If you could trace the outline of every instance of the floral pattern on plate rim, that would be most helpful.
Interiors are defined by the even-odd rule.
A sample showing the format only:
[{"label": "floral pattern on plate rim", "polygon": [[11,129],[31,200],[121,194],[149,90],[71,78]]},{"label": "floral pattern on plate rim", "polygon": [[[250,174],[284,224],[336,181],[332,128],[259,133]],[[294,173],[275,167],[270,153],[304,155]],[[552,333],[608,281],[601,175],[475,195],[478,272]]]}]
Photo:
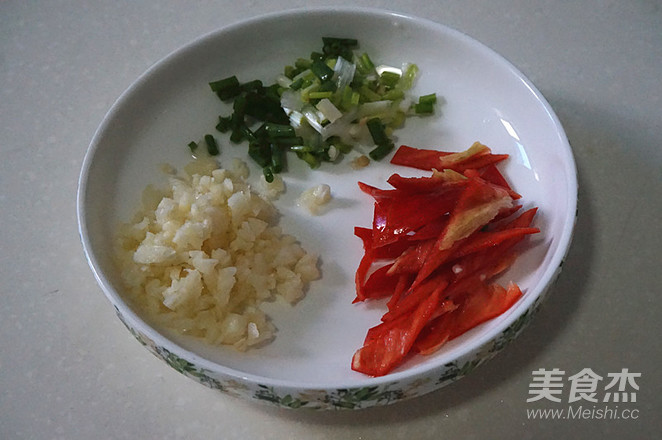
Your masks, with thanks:
[{"label": "floral pattern on plate rim", "polygon": [[[201,367],[164,347],[159,345],[128,322],[116,306],[115,313],[136,339],[152,353],[178,372],[208,387],[235,397],[247,398],[284,408],[295,409],[331,410],[358,409],[392,404],[427,394],[458,380],[470,373],[476,368],[493,357],[502,350],[523,331],[533,318],[554,282],[552,282],[538,297],[534,303],[508,327],[486,344],[458,359],[445,365],[437,373],[407,381],[396,381],[381,385],[355,388],[301,390],[295,393],[262,384],[251,384],[235,380]],[[563,265],[562,261],[552,279],[557,280]]]}]

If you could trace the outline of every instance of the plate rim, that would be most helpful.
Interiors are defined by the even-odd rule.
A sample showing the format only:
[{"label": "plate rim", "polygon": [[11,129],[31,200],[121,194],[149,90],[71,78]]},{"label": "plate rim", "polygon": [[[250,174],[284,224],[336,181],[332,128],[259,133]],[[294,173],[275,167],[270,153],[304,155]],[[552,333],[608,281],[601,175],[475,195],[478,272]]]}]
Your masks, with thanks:
[{"label": "plate rim", "polygon": [[[95,132],[85,154],[79,178],[76,204],[79,236],[83,246],[85,256],[98,284],[119,313],[117,303],[126,304],[103,272],[89,240],[85,202],[88,186],[87,177],[104,134],[111,126],[117,114],[123,110],[123,104],[147,81],[160,69],[165,69],[180,56],[198,46],[212,42],[223,34],[268,21],[317,14],[360,14],[384,18],[390,17],[417,23],[440,30],[454,38],[459,38],[477,48],[506,68],[522,82],[544,109],[554,126],[564,153],[563,157],[568,166],[567,182],[569,190],[568,207],[568,218],[564,218],[563,233],[558,239],[560,252],[556,252],[538,283],[543,291],[552,283],[569,250],[572,239],[577,211],[577,170],[573,153],[563,127],[548,101],[530,80],[507,59],[483,43],[452,27],[424,18],[380,8],[330,6],[310,8],[296,8],[249,17],[203,34],[174,50],[152,64],[125,89],[113,103]],[[209,370],[254,384],[267,384],[290,390],[313,389],[325,390],[343,388],[343,382],[307,383],[247,373],[215,363],[179,345],[150,325],[129,307],[125,306],[121,313],[149,337],[160,345],[180,354]],[[367,386],[383,386],[428,375],[443,365],[439,363],[416,370],[415,374],[407,369],[379,377],[368,377],[351,384],[352,388]],[[462,348],[454,357],[459,358],[469,355],[507,328],[520,317],[521,313],[511,313],[492,333],[485,335]],[[532,307],[542,292],[526,296],[518,308],[522,313]]]}]

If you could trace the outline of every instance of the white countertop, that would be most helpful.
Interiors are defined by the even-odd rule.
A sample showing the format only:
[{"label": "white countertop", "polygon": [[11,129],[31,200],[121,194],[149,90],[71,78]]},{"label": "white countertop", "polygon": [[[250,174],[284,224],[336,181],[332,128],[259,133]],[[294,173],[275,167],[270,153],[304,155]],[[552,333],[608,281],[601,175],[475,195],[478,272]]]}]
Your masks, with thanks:
[{"label": "white countertop", "polygon": [[[87,267],[78,235],[75,211],[76,187],[84,153],[101,119],[115,100],[147,67],[200,35],[248,17],[292,7],[329,6],[323,1],[163,2],[132,1],[90,2],[60,0],[44,2],[0,1],[0,259],[0,439],[112,439],[281,438],[286,439],[561,438],[657,438],[662,432],[661,321],[662,289],[662,5],[656,0],[551,2],[542,0],[464,1],[339,1],[334,4],[380,7],[433,20],[466,33],[503,55],[530,78],[550,102],[565,128],[576,157],[579,174],[579,214],[574,243],[560,279],[534,321],[512,345],[464,379],[427,396],[388,407],[350,412],[286,411],[224,395],[191,381],[148,353],[123,327]],[[636,394],[636,402],[527,402],[534,370],[563,369],[566,379],[586,368],[605,378],[624,370],[641,375],[624,391]],[[590,412],[559,420],[532,418],[531,409],[581,408]]]}]

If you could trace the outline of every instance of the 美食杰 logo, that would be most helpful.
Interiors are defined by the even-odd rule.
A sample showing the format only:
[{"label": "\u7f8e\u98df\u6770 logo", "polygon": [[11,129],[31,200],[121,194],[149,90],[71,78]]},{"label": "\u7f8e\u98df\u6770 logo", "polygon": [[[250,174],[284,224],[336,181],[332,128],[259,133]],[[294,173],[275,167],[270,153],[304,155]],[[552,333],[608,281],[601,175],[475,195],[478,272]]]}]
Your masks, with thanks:
[{"label": "\u7f8e\u98df\u6770 logo", "polygon": [[527,408],[527,418],[532,419],[637,419],[640,411],[635,407],[639,385],[636,381],[641,377],[641,373],[630,372],[628,368],[624,368],[617,372],[599,373],[590,368],[585,368],[576,372],[569,373],[558,368],[548,369],[541,368],[533,371],[528,393],[527,403],[544,401],[556,404],[566,404],[567,408],[556,405],[550,408]]}]

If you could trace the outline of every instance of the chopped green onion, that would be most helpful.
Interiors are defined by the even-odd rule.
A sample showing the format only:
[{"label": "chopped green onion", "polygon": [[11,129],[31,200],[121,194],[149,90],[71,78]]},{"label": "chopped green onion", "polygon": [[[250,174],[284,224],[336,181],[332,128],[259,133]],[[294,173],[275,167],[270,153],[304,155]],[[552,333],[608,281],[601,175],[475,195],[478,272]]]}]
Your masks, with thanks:
[{"label": "chopped green onion", "polygon": [[387,144],[379,145],[368,153],[371,159],[377,161],[382,159],[390,153],[394,149],[394,145],[391,143]]},{"label": "chopped green onion", "polygon": [[273,143],[270,145],[271,155],[271,167],[274,173],[279,173],[283,170],[284,166],[285,159],[284,154],[284,150],[277,144]]},{"label": "chopped green onion", "polygon": [[217,125],[216,124],[216,128],[219,132],[224,133],[228,132],[232,127],[232,118],[230,117],[219,116],[219,121]]},{"label": "chopped green onion", "polygon": [[280,98],[279,88],[278,84],[272,84],[271,86],[265,87],[264,91],[264,96],[269,99],[275,102],[278,102]]},{"label": "chopped green onion", "polygon": [[375,72],[375,66],[370,58],[367,53],[363,53],[357,60],[357,68],[361,74],[367,75]]},{"label": "chopped green onion", "polygon": [[311,68],[312,62],[311,60],[303,58],[298,58],[295,62],[295,67],[301,71],[306,70]]},{"label": "chopped green onion", "polygon": [[313,51],[310,55],[310,59],[312,62],[317,61],[323,61],[325,58],[324,54],[319,52]]},{"label": "chopped green onion", "polygon": [[434,106],[436,102],[436,94],[431,94],[429,95],[421,96],[418,101],[414,106],[414,110],[416,114],[430,114],[434,112]]},{"label": "chopped green onion", "polygon": [[[326,161],[333,161],[352,150],[353,137],[362,131],[361,125],[365,123],[376,147],[368,153],[373,160],[380,160],[394,148],[390,133],[404,123],[405,118],[414,114],[424,115],[433,113],[436,102],[436,94],[421,96],[415,102],[407,91],[411,88],[418,73],[416,64],[409,64],[401,70],[384,66],[377,68],[367,53],[354,53],[359,41],[352,38],[322,37],[322,51],[313,51],[308,58],[299,58],[275,75],[273,84],[266,86],[259,80],[240,83],[237,77],[233,76],[209,83],[212,90],[224,101],[232,101],[232,113],[218,118],[217,131],[228,134],[233,143],[248,142],[248,155],[262,168],[266,179],[270,181],[285,168],[286,151],[292,151],[312,168],[316,168]],[[218,147],[212,135],[206,135],[205,141],[211,154],[218,154]],[[188,147],[193,151],[198,145],[191,142]]]},{"label": "chopped green onion", "polygon": [[419,97],[419,103],[430,104],[434,104],[438,101],[437,100],[436,94],[432,93],[434,94],[424,95]]},{"label": "chopped green onion", "polygon": [[386,70],[381,73],[380,78],[381,83],[388,88],[392,88],[396,86],[401,78],[400,74],[390,71]]},{"label": "chopped green onion", "polygon": [[248,154],[259,166],[263,168],[267,166],[271,165],[271,152],[270,145],[266,142],[257,141],[249,143]]},{"label": "chopped green onion", "polygon": [[268,122],[263,125],[263,126],[266,133],[269,137],[274,138],[291,138],[296,136],[295,129],[288,124],[279,124]]},{"label": "chopped green onion", "polygon": [[271,166],[267,166],[263,167],[263,174],[265,178],[265,180],[269,183],[273,182],[274,178],[274,171]]},{"label": "chopped green onion", "polygon": [[393,143],[387,134],[384,126],[382,122],[379,118],[373,118],[368,120],[366,124],[371,136],[377,147],[369,152],[369,156],[374,160],[379,160],[381,159],[391,152],[394,147]]},{"label": "chopped green onion", "polygon": [[322,37],[323,44],[326,46],[329,45],[337,45],[352,48],[358,47],[358,39],[348,38],[326,37]]},{"label": "chopped green onion", "polygon": [[321,164],[320,160],[314,155],[308,152],[304,152],[302,153],[298,153],[298,157],[303,160],[313,169],[318,168]]},{"label": "chopped green onion", "polygon": [[232,127],[236,129],[237,128],[244,124],[244,118],[246,113],[247,103],[247,99],[244,95],[240,95],[235,98],[233,105],[233,113],[231,117]]},{"label": "chopped green onion", "polygon": [[204,136],[204,138],[207,148],[208,153],[213,156],[218,155],[219,151],[218,146],[215,139],[212,135],[208,134]]},{"label": "chopped green onion", "polygon": [[233,143],[237,144],[242,142],[245,138],[244,139],[244,134],[241,128],[236,128],[232,130],[230,137],[230,141]]},{"label": "chopped green onion", "polygon": [[314,91],[316,92],[311,92],[308,94],[308,98],[312,100],[315,99],[319,99],[330,98],[333,96],[333,92],[329,91]]},{"label": "chopped green onion", "polygon": [[319,92],[335,92],[337,89],[336,83],[333,81],[328,81],[322,82],[317,90]]},{"label": "chopped green onion", "polygon": [[399,86],[402,90],[408,90],[412,88],[414,81],[418,74],[419,70],[418,66],[415,64],[409,64],[405,70],[401,78]]},{"label": "chopped green onion", "polygon": [[260,120],[286,124],[288,119],[280,104],[280,97],[272,86],[264,88],[264,93],[256,93],[254,92],[248,93],[243,97],[245,101],[244,114]]},{"label": "chopped green onion", "polygon": [[375,144],[380,145],[386,143],[390,141],[385,131],[385,127],[384,126],[379,118],[370,118],[366,124],[373,140]]},{"label": "chopped green onion", "polygon": [[304,83],[304,79],[302,78],[298,78],[290,84],[290,89],[295,90],[295,91],[300,89],[303,85]]},{"label": "chopped green onion", "polygon": [[350,107],[354,107],[359,105],[361,96],[362,95],[358,92],[353,92],[349,102]]},{"label": "chopped green onion", "polygon": [[235,97],[241,93],[241,87],[239,82],[236,76],[232,76],[220,80],[209,83],[212,90],[218,95],[221,100],[228,100]]},{"label": "chopped green onion", "polygon": [[382,99],[393,101],[397,100],[402,99],[406,96],[403,90],[397,89],[393,89],[388,91],[382,96]]},{"label": "chopped green onion", "polygon": [[352,49],[359,45],[356,39],[328,37],[324,37],[322,38],[324,46],[323,52],[327,58],[336,57],[342,57],[350,61],[352,57]]},{"label": "chopped green onion", "polygon": [[376,101],[365,103],[358,109],[357,113],[357,117],[362,118],[371,118],[383,116],[386,116],[393,112],[393,101],[379,100],[381,101]]},{"label": "chopped green onion", "polygon": [[349,86],[345,86],[342,90],[338,91],[334,100],[334,104],[342,109],[346,111],[352,107],[352,99],[354,92]]},{"label": "chopped green onion", "polygon": [[304,141],[302,137],[300,136],[295,136],[291,137],[286,137],[271,139],[280,146],[285,146],[283,147],[291,146],[302,145]]},{"label": "chopped green onion", "polygon": [[260,90],[263,86],[263,85],[262,81],[258,80],[254,80],[249,82],[248,82],[241,85],[241,91],[245,92],[252,91]]},{"label": "chopped green onion", "polygon": [[[313,80],[310,78],[303,78],[302,77],[303,81],[301,88],[306,89],[304,88],[308,88],[313,85]],[[312,76],[312,71],[311,74]]]},{"label": "chopped green onion", "polygon": [[334,122],[340,118],[344,115],[338,109],[328,98],[322,98],[316,106],[316,107],[324,116],[329,122]]},{"label": "chopped green onion", "polygon": [[414,110],[416,114],[421,114],[425,115],[426,114],[430,114],[434,112],[434,107],[432,106],[434,105],[417,103],[414,107]]},{"label": "chopped green onion", "polygon": [[284,67],[283,74],[287,77],[291,79],[292,79],[298,74],[298,70],[296,67],[288,65]]},{"label": "chopped green onion", "polygon": [[308,145],[294,145],[290,147],[290,150],[297,153],[309,153],[315,150],[310,146]]},{"label": "chopped green onion", "polygon": [[334,73],[334,72],[327,64],[320,60],[317,60],[312,63],[311,67],[311,71],[322,81],[327,81],[331,79]]},{"label": "chopped green onion", "polygon": [[239,127],[239,131],[241,131],[243,138],[249,141],[250,142],[252,142],[256,140],[256,136],[255,135],[252,131],[246,124],[243,124]]},{"label": "chopped green onion", "polygon": [[293,81],[291,79],[284,75],[279,75],[276,79],[277,84],[284,89],[290,88],[291,85]]},{"label": "chopped green onion", "polygon": [[362,85],[359,90],[359,92],[361,96],[361,100],[364,102],[369,102],[378,101],[382,100],[382,98],[379,94],[372,90],[366,85]]},{"label": "chopped green onion", "polygon": [[350,144],[343,142],[340,138],[336,136],[333,136],[326,140],[332,145],[336,147],[340,153],[346,154],[350,152],[353,148]]}]

